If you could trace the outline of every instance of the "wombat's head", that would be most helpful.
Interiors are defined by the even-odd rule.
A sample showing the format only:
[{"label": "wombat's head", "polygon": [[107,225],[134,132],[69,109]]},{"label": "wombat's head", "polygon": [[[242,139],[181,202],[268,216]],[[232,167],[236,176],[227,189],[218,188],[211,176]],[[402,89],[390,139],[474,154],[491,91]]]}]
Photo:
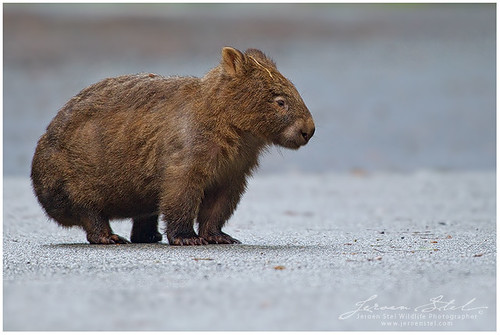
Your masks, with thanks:
[{"label": "wombat's head", "polygon": [[269,143],[280,145],[287,148],[296,149],[307,143],[314,133],[315,127],[311,114],[293,84],[278,71],[274,62],[258,49],[248,49],[244,54],[234,48],[226,47],[222,49],[222,60],[221,64],[224,94],[230,99],[226,103],[232,104],[233,120],[234,125],[244,131],[249,132]]}]

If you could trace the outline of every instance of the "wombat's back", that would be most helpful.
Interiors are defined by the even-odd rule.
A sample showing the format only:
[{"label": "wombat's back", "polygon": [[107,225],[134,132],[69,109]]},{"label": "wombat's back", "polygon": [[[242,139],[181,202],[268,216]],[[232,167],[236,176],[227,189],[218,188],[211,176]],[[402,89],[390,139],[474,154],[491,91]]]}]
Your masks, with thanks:
[{"label": "wombat's back", "polygon": [[175,77],[165,77],[154,74],[139,74],[135,75],[127,75],[105,79],[84,89],[66,103],[47,128],[47,134],[51,141],[63,141],[70,136],[74,136],[73,132],[85,125],[86,122],[102,122],[104,126],[112,122],[111,127],[118,127],[117,122],[123,122],[132,117],[136,119],[152,113],[164,113],[184,107],[185,101],[184,91],[195,91],[198,87],[199,78]]}]

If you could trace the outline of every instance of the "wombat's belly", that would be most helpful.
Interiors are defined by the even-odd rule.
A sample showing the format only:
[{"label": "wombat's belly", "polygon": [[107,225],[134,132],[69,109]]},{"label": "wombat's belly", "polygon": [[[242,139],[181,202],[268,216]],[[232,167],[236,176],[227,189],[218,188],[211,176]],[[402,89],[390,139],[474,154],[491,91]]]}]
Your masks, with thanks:
[{"label": "wombat's belly", "polygon": [[112,166],[100,166],[95,169],[96,173],[91,172],[74,175],[67,179],[66,184],[70,194],[82,204],[91,204],[92,208],[109,218],[125,218],[157,214],[159,206],[159,188],[160,180],[156,180],[151,176],[147,175],[144,170],[139,167],[134,167],[124,164],[120,167]]},{"label": "wombat's belly", "polygon": [[156,198],[144,198],[139,195],[130,194],[127,199],[121,199],[121,201],[117,202],[110,201],[109,203],[103,203],[104,207],[101,211],[102,214],[110,219],[115,218],[127,218],[157,215],[159,214],[159,210],[158,203]]}]

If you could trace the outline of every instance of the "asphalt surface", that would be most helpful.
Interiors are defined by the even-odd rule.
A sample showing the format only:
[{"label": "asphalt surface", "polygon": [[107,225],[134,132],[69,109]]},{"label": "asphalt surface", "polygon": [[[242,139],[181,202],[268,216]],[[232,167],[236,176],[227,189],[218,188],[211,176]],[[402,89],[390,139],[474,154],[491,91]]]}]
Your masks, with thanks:
[{"label": "asphalt surface", "polygon": [[[187,247],[172,247],[166,244],[101,246],[87,244],[82,230],[64,229],[47,220],[33,195],[27,178],[4,178],[3,272],[4,290],[3,320],[4,330],[496,330],[495,172],[424,172],[410,174],[317,174],[257,175],[250,183],[249,188],[234,216],[229,221],[226,231],[242,241],[243,245]],[[124,236],[129,236],[130,222],[112,222],[113,230]]]}]

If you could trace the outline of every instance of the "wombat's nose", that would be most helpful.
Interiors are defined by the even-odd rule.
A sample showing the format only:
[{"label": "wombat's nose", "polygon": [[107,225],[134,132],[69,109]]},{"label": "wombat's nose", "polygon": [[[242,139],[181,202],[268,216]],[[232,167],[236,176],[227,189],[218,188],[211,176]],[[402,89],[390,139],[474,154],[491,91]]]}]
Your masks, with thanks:
[{"label": "wombat's nose", "polygon": [[313,127],[309,129],[305,129],[301,131],[302,137],[306,140],[304,141],[308,142],[310,138],[314,135],[315,129],[314,125]]}]

